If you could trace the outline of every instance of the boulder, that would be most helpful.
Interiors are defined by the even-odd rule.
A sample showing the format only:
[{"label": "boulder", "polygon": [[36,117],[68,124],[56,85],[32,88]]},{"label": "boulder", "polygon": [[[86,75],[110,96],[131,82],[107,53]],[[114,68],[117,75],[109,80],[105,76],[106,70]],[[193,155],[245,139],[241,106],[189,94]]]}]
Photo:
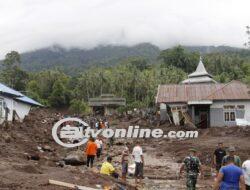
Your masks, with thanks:
[{"label": "boulder", "polygon": [[3,136],[5,143],[10,143],[11,141],[11,136],[7,134]]},{"label": "boulder", "polygon": [[62,160],[64,161],[66,165],[74,165],[74,166],[78,165],[82,165],[86,164],[86,162],[83,156],[83,152],[81,151],[75,151],[70,153]]},{"label": "boulder", "polygon": [[51,147],[48,145],[46,145],[41,148],[45,151],[49,151],[49,152],[53,151]]}]

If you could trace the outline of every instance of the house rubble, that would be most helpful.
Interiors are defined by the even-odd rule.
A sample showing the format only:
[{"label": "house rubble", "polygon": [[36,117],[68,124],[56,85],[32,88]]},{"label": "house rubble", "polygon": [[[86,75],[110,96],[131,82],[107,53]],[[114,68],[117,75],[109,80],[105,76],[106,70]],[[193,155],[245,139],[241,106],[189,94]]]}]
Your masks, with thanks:
[{"label": "house rubble", "polygon": [[239,119],[248,123],[250,122],[250,90],[247,85],[237,81],[232,81],[225,84],[219,83],[214,80],[212,75],[208,74],[201,59],[195,72],[189,75],[187,79],[181,82],[181,84],[173,84],[159,85],[157,94],[156,101],[160,108],[161,120],[166,120],[168,119],[178,125],[182,124],[189,117],[193,124],[198,127],[203,128],[218,126],[220,127],[225,126],[236,126]]},{"label": "house rubble", "polygon": [[95,98],[90,98],[89,101],[89,105],[92,109],[93,114],[98,115],[104,115],[102,116],[111,115],[117,113],[117,108],[121,107],[126,105],[126,99],[124,98],[116,97],[112,94],[103,94],[99,97]]},{"label": "house rubble", "polygon": [[28,115],[30,110],[32,106],[37,106],[42,107],[43,105],[36,101],[13,89],[7,86],[2,83],[0,83],[0,123],[2,123],[5,121],[12,121],[14,120],[21,121]]}]

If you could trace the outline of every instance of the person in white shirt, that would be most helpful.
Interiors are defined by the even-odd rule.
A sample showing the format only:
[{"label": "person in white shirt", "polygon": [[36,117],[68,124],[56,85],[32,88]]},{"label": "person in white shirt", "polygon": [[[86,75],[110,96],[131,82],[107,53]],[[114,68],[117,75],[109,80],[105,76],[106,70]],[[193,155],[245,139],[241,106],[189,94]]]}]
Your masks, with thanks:
[{"label": "person in white shirt", "polygon": [[135,164],[135,175],[134,173],[135,178],[135,182],[136,186],[138,183],[138,179],[139,179],[139,183],[143,182],[142,181],[143,175],[143,171],[144,161],[143,152],[141,146],[140,147],[139,142],[137,142],[135,148],[134,146],[132,154]]},{"label": "person in white shirt", "polygon": [[250,190],[250,157],[249,159],[245,161],[242,165],[242,168],[244,176],[246,188],[246,190]]},{"label": "person in white shirt", "polygon": [[105,127],[105,128],[109,128],[109,123],[106,119],[104,123]]},{"label": "person in white shirt", "polygon": [[95,141],[96,145],[97,143],[97,153],[96,154],[97,158],[100,158],[102,151],[103,143],[102,139],[98,136],[96,140]]}]

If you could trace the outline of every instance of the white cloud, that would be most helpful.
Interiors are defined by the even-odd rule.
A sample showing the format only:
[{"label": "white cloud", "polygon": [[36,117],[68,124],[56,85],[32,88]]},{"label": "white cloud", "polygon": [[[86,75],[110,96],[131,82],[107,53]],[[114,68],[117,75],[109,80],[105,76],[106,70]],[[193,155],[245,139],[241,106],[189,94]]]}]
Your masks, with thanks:
[{"label": "white cloud", "polygon": [[245,32],[245,26],[250,24],[250,0],[90,0],[0,0],[0,57],[12,50],[23,52],[56,44],[62,45],[66,47],[75,47],[90,48],[100,44],[120,44],[131,45],[142,42],[150,42],[164,48],[178,44],[191,45],[228,45],[241,47],[246,39]]}]

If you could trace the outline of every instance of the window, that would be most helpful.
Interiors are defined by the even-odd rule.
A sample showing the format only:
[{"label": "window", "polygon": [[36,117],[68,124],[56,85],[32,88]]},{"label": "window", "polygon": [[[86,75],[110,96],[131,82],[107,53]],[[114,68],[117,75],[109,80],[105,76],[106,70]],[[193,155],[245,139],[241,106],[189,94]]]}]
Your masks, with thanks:
[{"label": "window", "polygon": [[235,121],[235,112],[233,111],[228,111],[224,112],[224,120],[228,122],[231,121]]},{"label": "window", "polygon": [[224,109],[228,110],[232,109],[235,109],[235,106],[233,105],[224,105]]},{"label": "window", "polygon": [[235,112],[230,112],[230,121],[235,121]]},{"label": "window", "polygon": [[230,121],[229,116],[229,112],[225,112],[224,115],[225,121]]},{"label": "window", "polygon": [[237,109],[245,109],[245,106],[243,105],[237,105]]}]

